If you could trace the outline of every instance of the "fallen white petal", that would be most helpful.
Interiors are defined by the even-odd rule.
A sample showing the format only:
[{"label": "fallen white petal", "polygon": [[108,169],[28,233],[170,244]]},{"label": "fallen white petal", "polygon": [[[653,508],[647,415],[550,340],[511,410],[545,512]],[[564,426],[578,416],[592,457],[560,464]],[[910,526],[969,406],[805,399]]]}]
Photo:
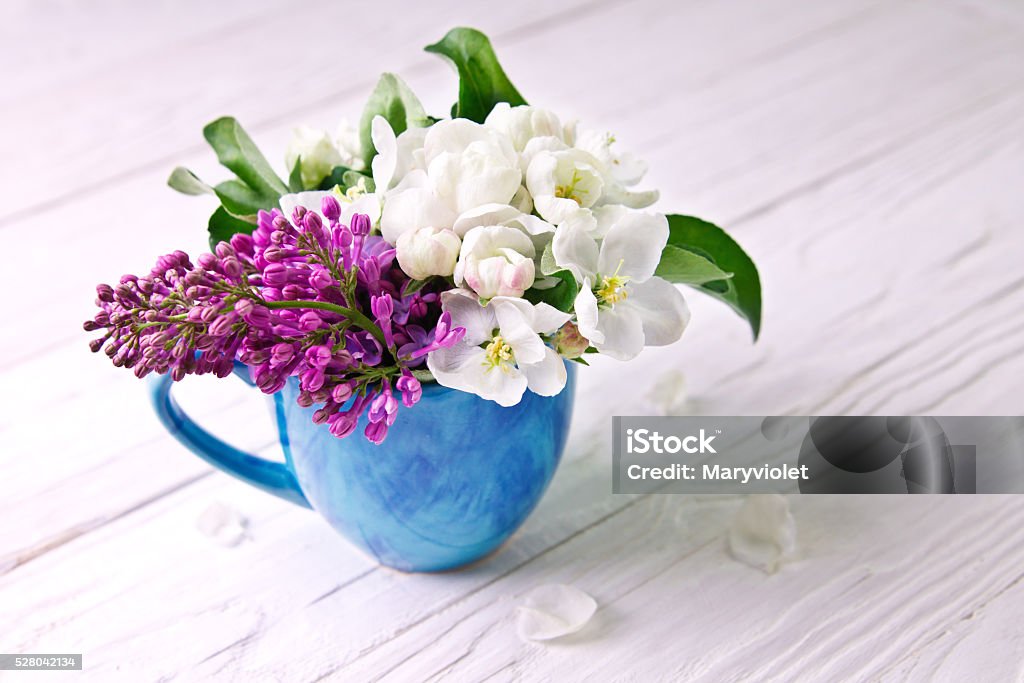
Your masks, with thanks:
[{"label": "fallen white petal", "polygon": [[234,547],[249,537],[249,520],[237,510],[221,503],[213,503],[199,517],[196,524],[199,531],[221,545],[227,547]]},{"label": "fallen white petal", "polygon": [[597,608],[597,603],[590,595],[575,587],[563,584],[551,584],[536,587],[526,595],[524,602],[518,609],[518,633],[521,639],[529,641],[545,641],[573,633],[582,629],[595,613]]},{"label": "fallen white petal", "polygon": [[757,494],[748,497],[734,519],[728,538],[729,549],[734,558],[769,574],[774,574],[783,562],[794,555],[796,548],[796,525],[789,508],[788,498],[777,494]]},{"label": "fallen white petal", "polygon": [[676,368],[665,372],[657,381],[647,395],[658,415],[669,416],[686,415],[689,411],[689,400],[684,373]]}]

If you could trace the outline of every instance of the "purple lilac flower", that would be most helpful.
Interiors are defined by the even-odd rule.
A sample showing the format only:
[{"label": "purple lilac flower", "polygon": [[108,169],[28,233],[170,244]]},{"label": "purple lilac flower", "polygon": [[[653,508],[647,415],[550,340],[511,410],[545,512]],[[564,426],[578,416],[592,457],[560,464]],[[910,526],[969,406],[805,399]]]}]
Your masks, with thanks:
[{"label": "purple lilac flower", "polygon": [[131,368],[139,378],[154,372],[179,380],[190,374],[230,375],[235,359],[250,366],[256,384],[265,394],[280,391],[290,376],[297,378],[300,391],[296,402],[305,407],[319,405],[312,418],[339,438],[352,434],[364,413],[369,421],[363,434],[374,443],[381,443],[396,420],[399,404],[412,408],[422,397],[422,386],[412,372],[431,351],[458,343],[465,330],[451,327],[450,315],[440,311],[438,292],[427,288],[407,295],[410,280],[395,264],[394,248],[372,233],[368,216],[356,214],[348,226],[340,223],[341,208],[335,198],[324,197],[319,214],[298,206],[290,220],[278,211],[260,212],[253,235],[238,234],[193,262],[181,251],[161,257],[147,276],[125,275],[116,286],[102,284],[97,287],[98,314],[84,325],[86,330],[105,333],[89,345],[94,352],[103,349],[115,365]]}]

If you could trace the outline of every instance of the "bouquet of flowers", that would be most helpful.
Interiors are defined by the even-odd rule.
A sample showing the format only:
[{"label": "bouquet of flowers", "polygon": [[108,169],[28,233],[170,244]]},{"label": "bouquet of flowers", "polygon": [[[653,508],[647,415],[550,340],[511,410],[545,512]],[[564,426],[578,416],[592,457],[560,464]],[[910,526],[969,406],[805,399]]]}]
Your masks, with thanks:
[{"label": "bouquet of flowers", "polygon": [[406,84],[394,74],[384,74],[369,99],[357,129],[346,125],[337,136],[305,127],[297,129],[286,153],[287,181],[278,176],[236,120],[221,117],[204,128],[204,136],[234,178],[211,186],[183,167],[171,173],[170,187],[188,194],[211,194],[220,201],[208,224],[212,251],[193,261],[181,251],[161,257],[147,276],[124,275],[117,285],[98,285],[97,313],[84,329],[104,333],[90,344],[139,376],[168,373],[177,381],[189,374],[230,375],[237,361],[247,365],[259,390],[275,394],[293,376],[299,387],[298,402],[338,438],[353,433],[365,413],[365,438],[382,443],[402,406],[413,408],[429,380],[511,407],[528,391],[555,396],[566,385],[566,360],[586,365],[589,353],[629,361],[645,347],[671,344],[684,332],[690,313],[676,283],[690,285],[725,302],[749,321],[756,339],[760,321],[760,286],[756,268],[741,248],[718,227],[695,218],[644,211],[659,198],[656,190],[639,189],[647,165],[622,150],[611,133],[583,129],[525,101],[503,72],[485,35],[459,27],[426,50],[451,60],[459,74],[459,95],[448,119],[430,117]]}]

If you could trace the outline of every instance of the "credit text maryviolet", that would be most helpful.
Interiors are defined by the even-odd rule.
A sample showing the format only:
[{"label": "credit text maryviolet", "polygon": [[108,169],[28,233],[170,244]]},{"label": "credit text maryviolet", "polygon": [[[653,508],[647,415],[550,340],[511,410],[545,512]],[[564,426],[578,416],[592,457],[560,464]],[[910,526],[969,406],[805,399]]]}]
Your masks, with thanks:
[{"label": "credit text maryviolet", "polygon": [[[808,470],[807,465],[795,466],[791,465],[773,466],[766,464],[759,466],[725,466],[718,464],[703,463],[699,467],[695,464],[672,463],[664,466],[645,466],[637,464],[629,465],[626,470],[627,478],[634,480],[658,479],[675,480],[736,481],[745,484],[753,480],[808,480]],[[681,453],[710,455],[718,453],[713,442],[721,434],[721,430],[716,430],[714,435],[701,428],[697,434],[682,436],[673,434],[663,435],[659,431],[644,429],[626,429],[626,454],[655,454],[676,455]]]}]

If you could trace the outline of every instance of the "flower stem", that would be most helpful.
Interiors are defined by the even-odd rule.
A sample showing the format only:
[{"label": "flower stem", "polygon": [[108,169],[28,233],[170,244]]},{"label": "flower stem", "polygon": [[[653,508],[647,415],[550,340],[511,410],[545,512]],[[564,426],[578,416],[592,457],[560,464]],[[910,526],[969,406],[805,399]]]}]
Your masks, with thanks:
[{"label": "flower stem", "polygon": [[281,301],[267,301],[264,305],[270,309],[317,309],[335,313],[345,317],[357,326],[373,335],[382,345],[386,347],[385,337],[381,329],[369,318],[357,310],[322,301],[300,300],[283,300]]}]

